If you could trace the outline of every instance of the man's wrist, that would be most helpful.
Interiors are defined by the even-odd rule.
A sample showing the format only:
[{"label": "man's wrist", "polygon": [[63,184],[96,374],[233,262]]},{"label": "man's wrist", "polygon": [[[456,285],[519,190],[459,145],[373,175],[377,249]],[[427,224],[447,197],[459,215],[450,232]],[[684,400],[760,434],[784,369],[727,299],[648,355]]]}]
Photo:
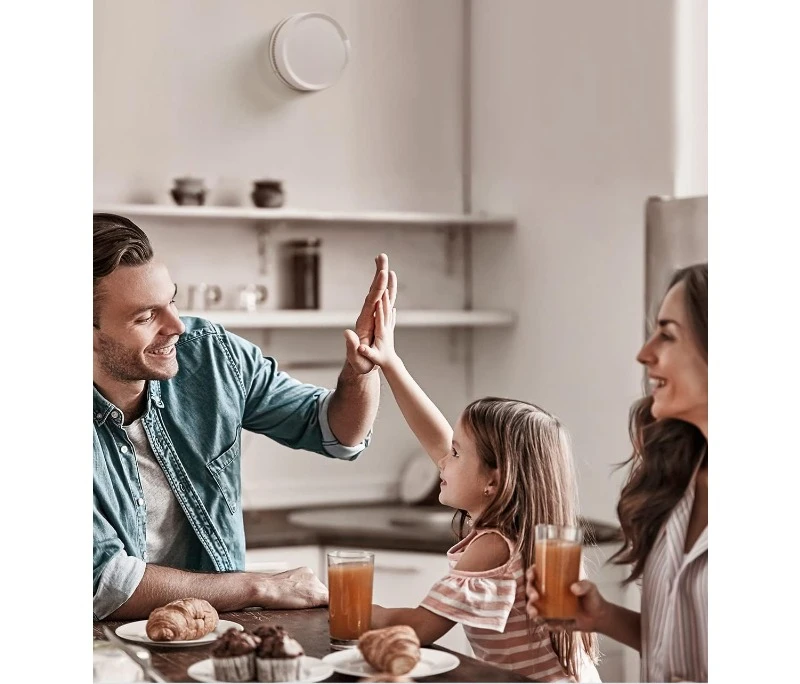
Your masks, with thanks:
[{"label": "man's wrist", "polygon": [[249,605],[265,607],[274,604],[274,591],[272,579],[259,573],[249,572],[245,572],[241,574],[246,578],[247,596]]},{"label": "man's wrist", "polygon": [[354,383],[362,382],[378,372],[378,366],[374,366],[371,370],[366,373],[362,373],[356,370],[347,360],[339,376],[339,382]]}]

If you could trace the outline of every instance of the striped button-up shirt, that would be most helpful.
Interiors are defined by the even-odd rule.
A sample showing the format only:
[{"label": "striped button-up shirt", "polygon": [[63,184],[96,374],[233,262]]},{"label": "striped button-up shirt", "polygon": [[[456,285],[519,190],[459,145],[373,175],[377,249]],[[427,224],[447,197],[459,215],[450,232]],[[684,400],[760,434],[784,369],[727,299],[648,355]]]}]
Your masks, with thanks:
[{"label": "striped button-up shirt", "polygon": [[696,470],[682,498],[675,507],[661,530],[645,564],[642,581],[641,650],[641,679],[645,682],[691,681],[708,682],[708,577],[708,528],[704,529],[689,552],[684,554],[686,535],[695,497],[697,474]]}]

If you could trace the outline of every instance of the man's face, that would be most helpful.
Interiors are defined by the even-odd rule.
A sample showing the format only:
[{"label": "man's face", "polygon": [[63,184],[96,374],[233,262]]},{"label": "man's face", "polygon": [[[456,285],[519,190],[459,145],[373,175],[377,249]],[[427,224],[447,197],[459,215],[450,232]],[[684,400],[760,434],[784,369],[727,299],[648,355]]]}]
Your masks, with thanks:
[{"label": "man's face", "polygon": [[100,372],[117,382],[133,382],[147,380],[164,380],[175,376],[178,371],[175,344],[185,327],[179,318],[174,302],[176,288],[164,264],[153,260],[146,264],[138,266],[120,266],[99,283],[102,299],[99,303],[98,327],[94,328],[94,343],[95,373]]}]

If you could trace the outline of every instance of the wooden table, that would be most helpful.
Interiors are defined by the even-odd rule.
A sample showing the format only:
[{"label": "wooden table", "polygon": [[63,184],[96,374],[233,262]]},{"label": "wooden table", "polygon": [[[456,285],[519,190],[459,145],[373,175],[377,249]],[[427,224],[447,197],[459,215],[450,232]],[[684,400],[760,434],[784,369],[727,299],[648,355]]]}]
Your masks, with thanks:
[{"label": "wooden table", "polygon": [[[237,622],[250,629],[262,624],[280,624],[304,647],[306,655],[319,658],[333,652],[329,645],[328,608],[313,609],[285,611],[264,610],[223,613],[219,618]],[[205,645],[190,647],[148,647],[151,653],[153,666],[168,680],[174,682],[192,682],[187,672],[188,667],[197,662],[211,657],[212,643]],[[424,678],[423,682],[531,682],[527,678],[460,654],[455,654],[460,660],[459,666],[448,672]],[[101,621],[93,623],[93,635],[95,639],[106,640],[102,630],[103,624],[114,630],[125,622],[115,621]],[[356,677],[334,673],[326,682],[358,682]]]}]

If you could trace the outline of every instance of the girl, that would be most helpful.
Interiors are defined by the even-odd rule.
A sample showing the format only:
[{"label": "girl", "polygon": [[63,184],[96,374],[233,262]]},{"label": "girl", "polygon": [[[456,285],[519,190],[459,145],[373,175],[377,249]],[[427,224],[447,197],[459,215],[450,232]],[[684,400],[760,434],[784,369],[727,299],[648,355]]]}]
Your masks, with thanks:
[{"label": "girl", "polygon": [[372,629],[403,623],[414,628],[423,644],[435,642],[458,622],[463,625],[476,657],[539,681],[600,681],[593,663],[598,659],[594,635],[562,632],[553,634],[526,617],[525,606],[524,568],[533,561],[535,523],[576,524],[576,489],[568,437],[559,420],[531,403],[489,397],[472,403],[463,411],[454,429],[408,373],[394,349],[395,312],[387,292],[376,307],[376,323],[373,347],[359,346],[359,353],[382,369],[404,417],[428,454],[441,470],[440,502],[459,510],[459,542],[448,551],[451,572],[435,585],[417,608],[390,609],[373,606]]},{"label": "girl", "polygon": [[[633,454],[627,462],[632,467],[617,508],[623,534],[623,546],[612,558],[617,564],[633,564],[627,583],[642,578],[641,614],[605,601],[593,583],[581,580],[571,588],[579,598],[581,612],[577,621],[578,629],[603,633],[641,652],[641,681],[707,681],[708,595],[708,507],[708,427],[707,368],[708,268],[705,262],[677,271],[660,308],[656,329],[636,357],[647,368],[652,394],[638,401],[631,409],[630,424]],[[535,619],[537,612],[533,603],[539,598],[533,585],[533,568],[528,568],[528,615]]]}]

